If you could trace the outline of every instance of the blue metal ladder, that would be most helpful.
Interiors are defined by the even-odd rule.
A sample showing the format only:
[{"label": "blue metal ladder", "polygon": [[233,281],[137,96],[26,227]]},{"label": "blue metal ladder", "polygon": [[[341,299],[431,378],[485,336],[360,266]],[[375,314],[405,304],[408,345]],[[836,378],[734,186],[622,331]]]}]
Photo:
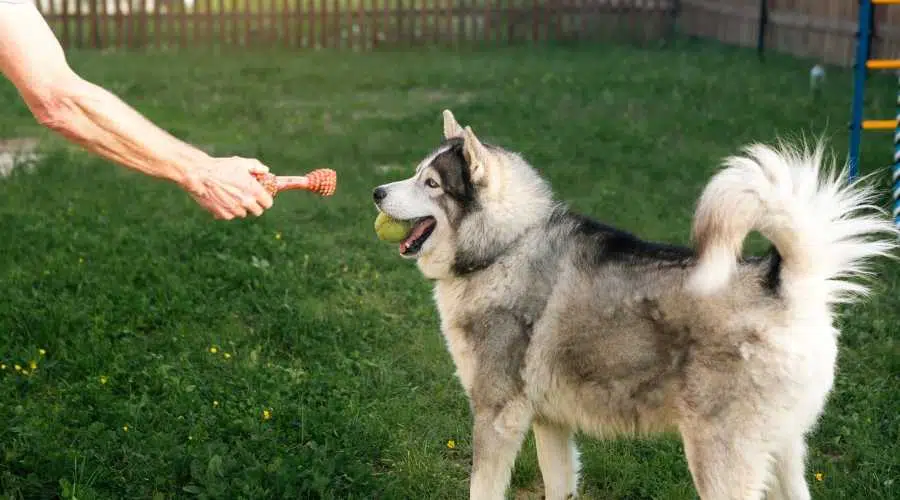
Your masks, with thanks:
[{"label": "blue metal ladder", "polygon": [[900,70],[900,59],[870,59],[871,33],[875,5],[900,5],[900,0],[859,0],[859,22],[856,57],[854,68],[854,89],[851,114],[850,155],[849,181],[854,181],[859,175],[859,166],[861,135],[864,130],[894,130],[894,150],[892,172],[892,185],[893,215],[895,224],[900,228],[900,81],[898,87],[896,117],[892,120],[863,120],[864,89],[868,70]]}]

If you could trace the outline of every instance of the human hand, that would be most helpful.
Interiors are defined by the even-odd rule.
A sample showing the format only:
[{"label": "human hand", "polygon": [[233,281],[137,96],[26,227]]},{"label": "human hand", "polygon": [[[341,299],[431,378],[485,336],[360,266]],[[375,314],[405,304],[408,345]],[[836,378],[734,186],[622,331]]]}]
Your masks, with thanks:
[{"label": "human hand", "polygon": [[248,212],[258,216],[273,205],[273,198],[251,173],[265,173],[270,170],[259,161],[235,156],[226,158],[208,158],[188,177],[183,186],[200,205],[209,211],[218,219],[230,220],[236,217],[246,217]]}]

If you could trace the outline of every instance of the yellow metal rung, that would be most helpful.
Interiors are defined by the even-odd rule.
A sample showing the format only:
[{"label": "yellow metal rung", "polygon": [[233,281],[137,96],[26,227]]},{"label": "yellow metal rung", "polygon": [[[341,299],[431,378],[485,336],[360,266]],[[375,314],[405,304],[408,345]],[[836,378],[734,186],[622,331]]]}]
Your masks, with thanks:
[{"label": "yellow metal rung", "polygon": [[861,127],[865,130],[880,130],[895,129],[897,125],[897,120],[864,120]]},{"label": "yellow metal rung", "polygon": [[879,5],[879,4],[883,5],[887,5],[891,4],[900,5],[900,0],[872,0],[872,4]]},{"label": "yellow metal rung", "polygon": [[[868,60],[866,63],[867,68],[872,69],[900,69],[900,59],[884,59],[882,60],[874,59],[872,60]],[[898,0],[898,4],[900,4],[900,0]]]}]

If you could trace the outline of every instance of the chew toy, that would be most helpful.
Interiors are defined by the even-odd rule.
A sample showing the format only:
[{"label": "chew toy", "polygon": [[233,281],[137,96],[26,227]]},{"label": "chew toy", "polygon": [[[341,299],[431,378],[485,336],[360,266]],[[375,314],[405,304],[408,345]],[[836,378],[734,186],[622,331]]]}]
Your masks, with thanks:
[{"label": "chew toy", "polygon": [[324,197],[333,195],[336,189],[336,171],[329,169],[316,169],[304,176],[278,176],[271,173],[252,173],[256,178],[273,197],[282,191],[293,190],[306,190],[320,195]]},{"label": "chew toy", "polygon": [[376,234],[380,240],[392,243],[398,243],[404,240],[411,230],[411,224],[407,221],[398,220],[392,218],[383,212],[379,212],[375,220],[374,227]]}]

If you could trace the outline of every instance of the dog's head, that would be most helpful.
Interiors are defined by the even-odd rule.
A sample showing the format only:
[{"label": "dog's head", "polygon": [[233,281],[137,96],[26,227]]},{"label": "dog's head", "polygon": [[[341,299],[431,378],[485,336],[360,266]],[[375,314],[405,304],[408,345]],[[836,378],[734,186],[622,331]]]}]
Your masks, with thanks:
[{"label": "dog's head", "polygon": [[443,143],[419,163],[412,177],[375,188],[373,195],[377,208],[391,217],[412,222],[412,229],[398,247],[403,258],[416,258],[420,268],[427,277],[438,278],[469,272],[488,266],[500,255],[525,231],[548,216],[553,202],[549,187],[519,155],[497,146],[482,143],[470,127],[462,127],[448,109],[443,114]]}]

